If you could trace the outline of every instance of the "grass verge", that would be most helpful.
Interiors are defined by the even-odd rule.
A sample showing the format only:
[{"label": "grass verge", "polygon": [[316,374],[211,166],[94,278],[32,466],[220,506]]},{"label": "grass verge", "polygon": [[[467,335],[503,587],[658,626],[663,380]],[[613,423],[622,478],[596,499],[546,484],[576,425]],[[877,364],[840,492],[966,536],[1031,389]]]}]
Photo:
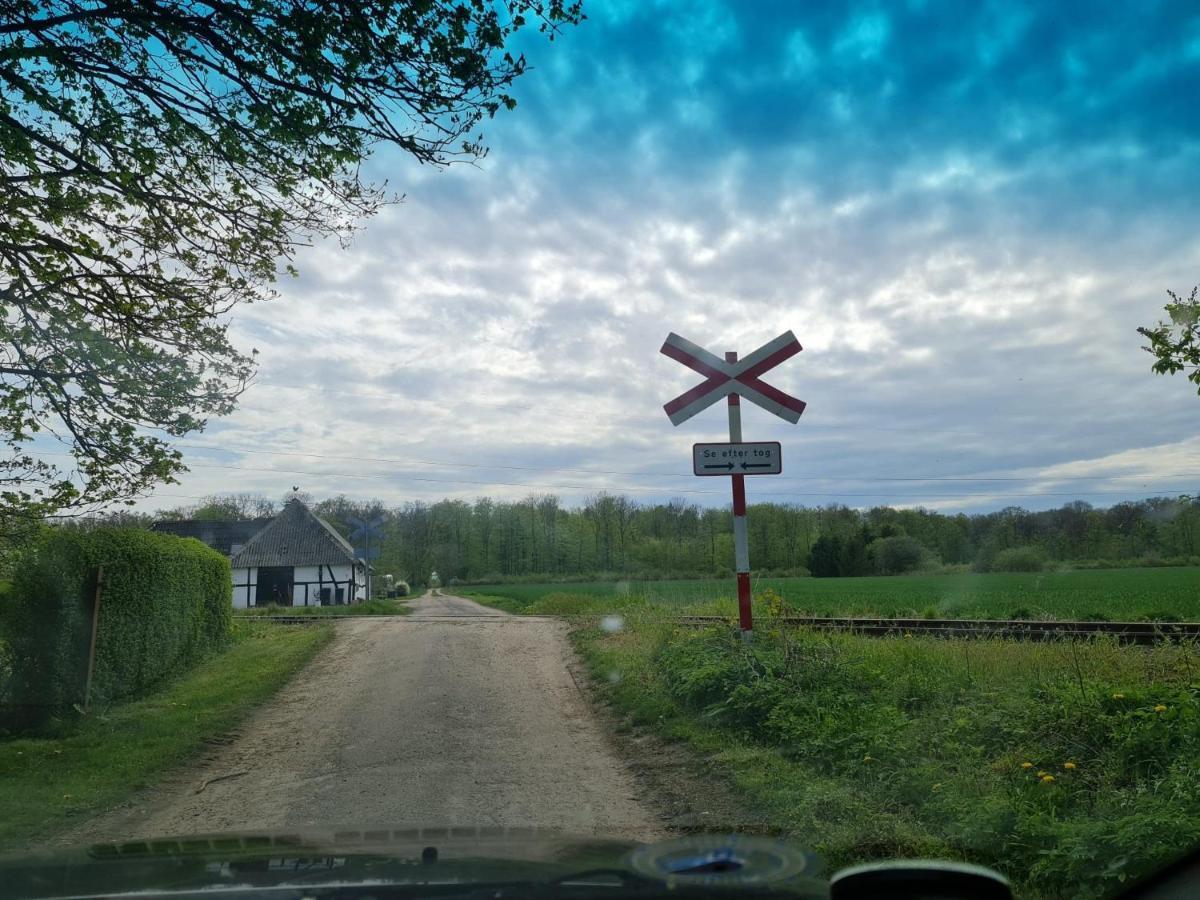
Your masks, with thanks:
[{"label": "grass verge", "polygon": [[620,631],[585,625],[574,636],[600,690],[617,709],[669,740],[682,741],[709,759],[711,776],[730,782],[763,817],[767,827],[816,850],[831,868],[878,858],[949,857],[990,865],[1008,874],[1023,897],[1098,897],[1200,842],[1200,654],[1191,646],[1123,647],[1100,641],[1086,645],[867,638],[760,629],[748,648],[729,627],[692,631],[628,617]]},{"label": "grass verge", "polygon": [[408,615],[414,610],[405,600],[395,599],[374,599],[357,604],[322,606],[295,606],[291,607],[271,605],[260,607],[253,607],[235,610],[234,618],[250,618],[260,616],[309,616],[386,615]]},{"label": "grass verge", "polygon": [[297,629],[250,622],[237,622],[232,645],[149,697],[105,710],[95,710],[88,718],[59,726],[56,736],[17,738],[0,743],[0,793],[5,811],[0,818],[0,849],[16,848],[53,832],[78,817],[102,809],[151,784],[168,769],[191,758],[210,740],[228,731],[287,682],[334,635],[331,627]]}]

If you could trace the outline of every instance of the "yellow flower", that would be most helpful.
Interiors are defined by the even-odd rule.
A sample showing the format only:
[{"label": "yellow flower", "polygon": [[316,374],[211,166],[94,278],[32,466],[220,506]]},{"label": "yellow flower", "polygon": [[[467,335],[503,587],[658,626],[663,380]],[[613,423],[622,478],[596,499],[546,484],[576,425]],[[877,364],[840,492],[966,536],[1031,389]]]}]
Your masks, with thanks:
[{"label": "yellow flower", "polygon": [[1043,774],[1041,777],[1041,781],[1044,783],[1052,783],[1055,779],[1053,775],[1047,774]]},{"label": "yellow flower", "polygon": [[864,756],[862,761],[865,763],[870,763],[875,761],[873,757],[869,755]]},{"label": "yellow flower", "polygon": [[1034,768],[1034,763],[1027,761],[1021,763],[1021,768],[1026,770]]},{"label": "yellow flower", "polygon": [[932,791],[935,792],[939,792],[941,788],[941,783],[935,783],[932,787]]},{"label": "yellow flower", "polygon": [[904,638],[909,639],[910,639],[914,636],[910,633],[906,632],[905,634],[904,632]]},{"label": "yellow flower", "polygon": [[1038,777],[1043,779],[1043,780],[1047,777],[1048,773],[1044,771],[1038,771],[1037,774]]},{"label": "yellow flower", "polygon": [[1112,699],[1119,700],[1126,698],[1123,693],[1112,693]]},{"label": "yellow flower", "polygon": [[1077,768],[1076,763],[1072,761],[1068,761],[1063,764],[1063,768],[1066,770],[1073,770]]},{"label": "yellow flower", "polygon": [[1154,707],[1154,711],[1158,713],[1166,712],[1167,708],[1168,707],[1162,704],[1159,704]]}]

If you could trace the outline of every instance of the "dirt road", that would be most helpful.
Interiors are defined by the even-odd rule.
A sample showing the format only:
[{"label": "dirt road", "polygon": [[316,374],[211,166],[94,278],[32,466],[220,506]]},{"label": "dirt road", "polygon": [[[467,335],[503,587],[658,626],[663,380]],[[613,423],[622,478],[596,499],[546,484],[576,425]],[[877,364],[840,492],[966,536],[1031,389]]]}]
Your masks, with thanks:
[{"label": "dirt road", "polygon": [[572,834],[613,834],[644,839],[662,837],[663,828],[592,715],[572,673],[573,659],[562,622],[511,616],[454,596],[425,596],[412,616],[339,622],[337,637],[276,699],[250,719],[232,744],[126,807],[94,819],[63,838],[74,842],[254,829],[400,827],[451,825],[545,827]]}]

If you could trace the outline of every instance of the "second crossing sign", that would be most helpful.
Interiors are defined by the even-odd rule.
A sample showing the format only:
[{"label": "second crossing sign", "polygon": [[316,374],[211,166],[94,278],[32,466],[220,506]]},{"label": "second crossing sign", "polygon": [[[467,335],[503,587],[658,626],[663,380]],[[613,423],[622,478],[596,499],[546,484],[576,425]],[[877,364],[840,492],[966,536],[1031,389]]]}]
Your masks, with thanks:
[{"label": "second crossing sign", "polygon": [[663,406],[673,425],[678,425],[725,397],[728,403],[729,444],[695,444],[692,449],[695,475],[728,475],[732,482],[735,557],[740,627],[747,638],[752,630],[748,536],[746,522],[745,476],[751,474],[779,474],[782,468],[780,446],[777,442],[742,443],[740,401],[743,397],[791,423],[797,422],[806,404],[763,381],[758,377],[803,349],[790,330],[740,359],[735,351],[726,352],[723,358],[671,332],[659,352],[705,376],[706,380]]}]

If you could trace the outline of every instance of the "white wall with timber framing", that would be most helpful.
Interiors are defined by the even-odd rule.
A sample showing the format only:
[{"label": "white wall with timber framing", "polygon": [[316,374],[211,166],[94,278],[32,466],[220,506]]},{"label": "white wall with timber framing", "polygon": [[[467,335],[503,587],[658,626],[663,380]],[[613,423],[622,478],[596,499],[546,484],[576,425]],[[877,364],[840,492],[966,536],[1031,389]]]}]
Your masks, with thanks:
[{"label": "white wall with timber framing", "polygon": [[233,606],[238,609],[267,604],[273,601],[286,606],[286,585],[290,585],[291,606],[309,606],[357,603],[366,600],[366,568],[360,564],[335,564],[316,566],[275,567],[263,570],[264,595],[259,597],[260,568],[232,568],[233,590]]}]

